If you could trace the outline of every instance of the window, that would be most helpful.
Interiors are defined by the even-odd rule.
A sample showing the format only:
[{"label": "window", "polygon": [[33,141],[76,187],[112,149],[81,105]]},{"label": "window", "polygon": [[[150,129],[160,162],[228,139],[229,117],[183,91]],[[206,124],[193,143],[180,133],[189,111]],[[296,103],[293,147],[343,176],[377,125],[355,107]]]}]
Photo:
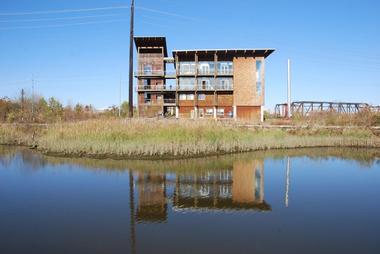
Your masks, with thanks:
[{"label": "window", "polygon": [[261,96],[262,94],[262,60],[256,60],[256,92],[258,96]]},{"label": "window", "polygon": [[190,90],[194,89],[195,79],[193,78],[179,78],[179,89],[182,90]]},{"label": "window", "polygon": [[206,99],[206,95],[204,94],[198,94],[198,100],[205,100]]},{"label": "window", "polygon": [[231,75],[233,72],[233,63],[231,62],[219,62],[218,65],[218,74]]},{"label": "window", "polygon": [[217,115],[220,116],[224,116],[224,110],[222,107],[221,109],[217,109]]},{"label": "window", "polygon": [[186,100],[187,96],[186,98],[186,94],[180,94],[179,96],[179,100]]},{"label": "window", "polygon": [[144,79],[143,81],[143,85],[144,89],[146,89],[150,88],[151,80],[149,79]]},{"label": "window", "polygon": [[152,65],[150,64],[145,64],[143,70],[145,75],[146,74],[152,74]]},{"label": "window", "polygon": [[204,117],[204,110],[205,109],[201,108],[199,110],[199,117],[202,118]]},{"label": "window", "polygon": [[191,75],[195,73],[195,62],[180,62],[179,65],[180,74],[185,74],[185,75],[187,74]]},{"label": "window", "polygon": [[212,108],[207,108],[206,111],[206,115],[211,116],[213,115],[214,111]]},{"label": "window", "polygon": [[194,100],[194,94],[187,94],[186,97],[187,100]]}]

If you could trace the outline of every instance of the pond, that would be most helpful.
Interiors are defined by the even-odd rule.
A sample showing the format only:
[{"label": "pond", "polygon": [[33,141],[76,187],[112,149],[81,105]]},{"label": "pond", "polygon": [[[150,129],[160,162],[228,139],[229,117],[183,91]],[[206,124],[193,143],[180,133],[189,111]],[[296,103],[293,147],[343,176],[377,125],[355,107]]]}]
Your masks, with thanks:
[{"label": "pond", "polygon": [[150,161],[128,161],[62,158],[48,157],[24,148],[0,147],[0,254],[15,253],[178,253],[380,253],[380,242],[377,233],[380,226],[380,150],[364,149],[337,149],[329,148],[282,150],[219,156],[184,160]]}]

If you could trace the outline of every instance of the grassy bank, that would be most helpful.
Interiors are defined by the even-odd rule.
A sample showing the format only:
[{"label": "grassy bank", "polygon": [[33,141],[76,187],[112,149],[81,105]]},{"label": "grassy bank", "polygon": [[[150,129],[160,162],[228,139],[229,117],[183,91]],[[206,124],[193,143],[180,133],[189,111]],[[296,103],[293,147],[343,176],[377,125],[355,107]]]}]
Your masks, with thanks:
[{"label": "grassy bank", "polygon": [[326,129],[322,128],[282,129],[261,129],[238,127],[232,124],[212,121],[166,121],[134,119],[135,120],[91,120],[73,123],[63,123],[46,126],[0,125],[0,144],[21,144],[31,146],[35,146],[44,153],[67,156],[74,156],[124,158],[163,158],[186,157],[241,152],[268,149],[308,147],[380,147],[380,138],[376,136],[367,128],[348,128]]}]

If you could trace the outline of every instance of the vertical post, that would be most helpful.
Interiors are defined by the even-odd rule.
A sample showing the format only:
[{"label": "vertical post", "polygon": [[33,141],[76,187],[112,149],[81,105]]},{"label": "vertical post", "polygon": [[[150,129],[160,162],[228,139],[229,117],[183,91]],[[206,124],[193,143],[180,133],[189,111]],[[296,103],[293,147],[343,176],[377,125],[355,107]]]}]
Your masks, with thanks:
[{"label": "vertical post", "polygon": [[121,76],[120,75],[119,88],[119,110],[118,114],[120,119],[121,115],[121,103],[122,105],[121,100],[121,92],[122,86],[121,88],[122,84]]},{"label": "vertical post", "polygon": [[289,203],[289,195],[290,179],[290,157],[287,157],[286,175],[286,182],[285,199],[285,206],[288,207]]},{"label": "vertical post", "polygon": [[21,91],[21,105],[22,119],[20,120],[24,121],[24,110],[25,100],[24,96],[25,98],[25,92],[23,88]]},{"label": "vertical post", "polygon": [[31,108],[32,112],[32,122],[34,122],[34,74],[32,74],[32,92],[31,96],[32,104],[32,110]]},{"label": "vertical post", "polygon": [[134,0],[132,0],[131,4],[131,8],[130,27],[130,39],[129,66],[129,117],[132,118],[133,116],[133,50],[134,30]]},{"label": "vertical post", "polygon": [[135,204],[134,199],[134,183],[133,172],[131,171],[129,171],[129,186],[130,204],[129,202],[130,210],[130,227],[131,247],[131,253],[136,253],[136,233],[135,218],[134,209],[135,211],[134,204]]},{"label": "vertical post", "polygon": [[288,72],[287,89],[287,102],[288,112],[287,117],[290,118],[291,116],[291,69],[290,65],[291,63],[289,58],[288,60]]}]

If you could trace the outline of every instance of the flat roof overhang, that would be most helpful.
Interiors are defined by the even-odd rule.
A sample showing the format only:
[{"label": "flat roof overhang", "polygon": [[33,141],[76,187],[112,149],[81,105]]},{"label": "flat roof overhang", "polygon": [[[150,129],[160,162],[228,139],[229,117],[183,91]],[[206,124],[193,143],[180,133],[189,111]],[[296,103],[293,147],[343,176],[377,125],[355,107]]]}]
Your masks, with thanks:
[{"label": "flat roof overhang", "polygon": [[219,56],[232,57],[230,58],[237,57],[267,57],[275,51],[275,49],[271,49],[267,48],[269,49],[205,49],[183,50],[173,50],[172,54],[174,58],[177,54],[179,58],[180,57],[190,57],[195,56],[196,53],[199,56],[213,56],[215,53]]},{"label": "flat roof overhang", "polygon": [[164,50],[164,56],[166,57],[168,56],[166,40],[166,37],[161,36],[159,37],[150,37],[138,36],[133,38],[136,46],[136,49],[141,48],[148,48],[146,49],[152,48],[150,49],[159,48],[163,48]]}]

